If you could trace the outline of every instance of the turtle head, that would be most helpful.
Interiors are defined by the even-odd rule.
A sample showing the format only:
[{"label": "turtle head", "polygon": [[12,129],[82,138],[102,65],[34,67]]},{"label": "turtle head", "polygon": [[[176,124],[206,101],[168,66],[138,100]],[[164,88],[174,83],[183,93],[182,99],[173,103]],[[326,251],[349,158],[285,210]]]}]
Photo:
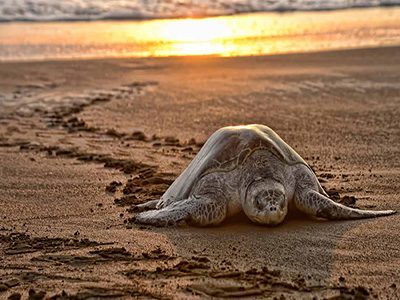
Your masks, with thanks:
[{"label": "turtle head", "polygon": [[245,200],[242,206],[245,213],[253,222],[268,225],[277,225],[283,221],[288,211],[288,202],[285,195],[285,191],[283,185],[278,182],[270,180],[257,180],[250,184],[246,191]]}]

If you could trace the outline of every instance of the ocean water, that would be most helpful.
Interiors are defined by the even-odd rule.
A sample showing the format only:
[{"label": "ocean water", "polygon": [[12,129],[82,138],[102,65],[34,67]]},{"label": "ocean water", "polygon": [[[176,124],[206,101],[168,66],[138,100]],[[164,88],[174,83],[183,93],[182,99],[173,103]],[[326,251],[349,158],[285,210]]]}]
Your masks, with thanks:
[{"label": "ocean water", "polygon": [[[228,56],[266,55],[285,53],[295,53],[357,48],[392,46],[400,46],[400,7],[378,7],[337,10],[277,12],[265,12],[245,13],[223,16],[196,18],[184,18],[132,20],[97,20],[87,21],[89,8],[83,9],[83,4],[94,3],[91,7],[93,18],[105,18],[106,12],[110,14],[109,3],[119,3],[113,7],[115,17],[116,7],[123,7],[124,1],[69,1],[67,6],[55,5],[55,1],[47,0],[42,3],[53,3],[53,10],[32,13],[33,8],[41,1],[12,0],[0,2],[11,2],[31,6],[29,18],[35,15],[37,20],[44,20],[40,14],[57,19],[80,15],[85,20],[70,22],[59,21],[43,22],[0,22],[0,61],[103,58],[117,57],[154,57],[199,55]],[[342,1],[318,1],[318,7],[337,7]],[[290,5],[303,3],[302,9],[317,6],[316,2],[291,0]],[[151,1],[141,0],[140,3],[147,3],[140,9],[143,18],[146,6],[149,15]],[[166,18],[168,12],[172,13],[165,1],[161,15]],[[262,1],[247,1],[260,9]],[[6,11],[3,6],[3,14],[14,15],[15,21],[17,12]],[[360,3],[366,4],[367,1],[346,1],[353,5]],[[215,1],[214,7],[221,7],[221,1]],[[168,4],[175,8],[177,2],[170,1]],[[77,5],[81,10],[72,11],[73,5]],[[281,3],[285,2],[272,0],[264,3]],[[207,1],[191,1],[193,5],[197,3],[207,3]],[[23,15],[26,10],[20,9],[17,14]],[[140,1],[130,1],[130,6]],[[240,1],[229,1],[231,5]],[[100,5],[104,7],[100,15]],[[232,11],[225,9],[225,13]],[[151,16],[155,16],[154,9]],[[16,10],[17,5],[11,8]]]},{"label": "ocean water", "polygon": [[277,11],[298,11],[321,10],[331,10],[347,8],[372,7],[400,5],[400,0],[285,0],[166,0],[162,1],[158,0],[0,0],[0,21],[64,21],[69,20],[73,21],[117,19],[129,19],[133,20],[140,19],[174,18],[179,17],[198,17],[256,12]]}]

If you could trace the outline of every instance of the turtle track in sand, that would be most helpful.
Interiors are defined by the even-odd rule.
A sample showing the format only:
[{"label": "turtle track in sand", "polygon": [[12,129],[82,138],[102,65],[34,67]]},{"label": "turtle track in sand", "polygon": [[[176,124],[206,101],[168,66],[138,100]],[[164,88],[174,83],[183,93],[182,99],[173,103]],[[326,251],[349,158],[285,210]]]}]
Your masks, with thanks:
[{"label": "turtle track in sand", "polygon": [[[227,261],[223,262],[215,262],[203,256],[179,257],[158,248],[148,251],[132,253],[123,247],[88,240],[38,237],[32,237],[19,232],[3,230],[0,240],[0,250],[9,261],[17,254],[23,264],[19,266],[8,265],[9,268],[22,268],[18,276],[13,273],[1,280],[0,287],[9,293],[17,297],[20,290],[44,281],[53,282],[63,280],[79,286],[79,291],[61,291],[51,296],[54,299],[83,299],[97,297],[117,298],[142,296],[156,298],[162,298],[168,295],[156,291],[153,280],[161,280],[166,290],[178,290],[180,295],[223,297],[260,297],[275,296],[283,299],[311,294],[334,295],[338,299],[367,298],[374,293],[361,287],[347,287],[343,280],[334,286],[314,285],[307,277],[286,278],[280,271],[258,270],[239,270]],[[114,128],[103,129],[90,126],[80,115],[88,106],[99,105],[125,97],[133,97],[138,93],[145,93],[147,87],[154,87],[156,83],[137,82],[127,86],[117,87],[108,93],[101,92],[71,106],[57,106],[51,110],[36,109],[31,116],[13,115],[1,120],[6,132],[0,133],[0,146],[15,149],[22,152],[43,155],[47,158],[71,159],[83,164],[92,163],[101,164],[105,167],[117,170],[126,176],[126,181],[113,181],[104,187],[105,191],[114,197],[114,205],[126,207],[128,214],[124,217],[128,227],[134,226],[129,223],[129,214],[135,210],[135,205],[161,196],[178,174],[167,171],[181,169],[191,160],[203,144],[192,139],[182,142],[178,138],[170,136],[162,137],[145,133],[133,128],[130,133],[120,132]],[[111,265],[115,267],[119,278],[125,278],[132,284],[125,286],[112,285],[104,287],[86,277],[82,280],[74,274],[83,267],[94,267],[107,271]],[[36,290],[32,288],[28,293],[31,297],[42,298],[50,296],[45,290]],[[46,269],[48,264],[63,269],[67,275],[58,276]],[[34,265],[43,266],[44,270],[40,272],[35,271]],[[136,156],[144,157],[144,161],[137,161]]]}]

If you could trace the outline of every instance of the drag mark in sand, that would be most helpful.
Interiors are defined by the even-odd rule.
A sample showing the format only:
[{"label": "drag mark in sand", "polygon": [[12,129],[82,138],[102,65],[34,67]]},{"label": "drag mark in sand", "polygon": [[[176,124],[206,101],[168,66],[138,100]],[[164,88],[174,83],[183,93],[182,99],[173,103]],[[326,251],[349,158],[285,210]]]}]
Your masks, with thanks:
[{"label": "drag mark in sand", "polygon": [[31,237],[24,233],[12,233],[8,235],[0,235],[0,242],[6,245],[4,252],[7,255],[14,255],[37,252],[39,251],[52,252],[56,252],[62,250],[76,249],[84,247],[91,247],[100,245],[104,245],[104,243],[100,243],[86,239],[74,239],[52,238]]},{"label": "drag mark in sand", "polygon": [[[6,293],[18,299],[27,293],[29,299],[81,299],[106,298],[115,298],[131,296],[137,296],[158,297],[139,287],[130,280],[123,280],[123,275],[115,275],[120,277],[120,283],[117,285],[118,280],[111,282],[104,278],[104,272],[108,273],[111,268],[116,271],[134,267],[145,267],[149,265],[164,265],[174,261],[178,258],[158,247],[154,249],[144,250],[136,248],[129,251],[123,247],[116,247],[109,243],[100,243],[86,239],[70,238],[60,238],[32,237],[25,233],[20,233],[0,228],[0,252],[4,265],[0,268],[5,271],[0,279],[0,297]],[[54,294],[54,287],[63,287],[65,283],[77,287],[79,292],[62,292]],[[88,270],[96,270],[92,275],[91,271],[86,274],[82,273],[83,269]],[[47,292],[46,286],[53,292]],[[28,287],[30,292],[23,292]],[[39,286],[40,290],[34,290]]]},{"label": "drag mark in sand", "polygon": [[342,282],[328,286],[315,282],[310,283],[310,278],[305,278],[300,275],[294,278],[290,278],[284,275],[278,270],[271,270],[266,267],[259,269],[252,268],[247,270],[240,270],[235,268],[231,265],[222,263],[218,264],[213,264],[207,257],[201,256],[194,256],[188,259],[182,259],[178,262],[172,265],[165,267],[158,267],[153,270],[146,269],[140,270],[136,269],[124,271],[124,275],[136,281],[147,282],[151,286],[155,280],[162,281],[165,285],[183,282],[183,289],[194,295],[202,297],[235,298],[242,298],[251,297],[257,299],[263,299],[279,295],[280,299],[297,299],[317,295],[325,299],[367,299],[373,295],[373,291],[360,287],[352,288],[348,287]]}]

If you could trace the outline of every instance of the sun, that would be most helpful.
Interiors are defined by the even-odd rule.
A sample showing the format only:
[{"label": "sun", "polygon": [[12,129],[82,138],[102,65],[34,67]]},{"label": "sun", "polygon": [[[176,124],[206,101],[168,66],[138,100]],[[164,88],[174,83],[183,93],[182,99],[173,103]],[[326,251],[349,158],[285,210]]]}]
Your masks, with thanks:
[{"label": "sun", "polygon": [[226,22],[222,19],[184,19],[182,20],[177,20],[174,22],[169,21],[164,23],[160,28],[158,34],[166,40],[173,42],[184,42],[201,43],[215,41],[215,40],[227,38],[227,37],[232,35],[231,29]]},{"label": "sun", "polygon": [[166,22],[159,27],[158,33],[164,42],[170,43],[173,52],[179,55],[213,55],[223,53],[226,51],[223,41],[232,35],[232,30],[228,23],[223,19],[215,18],[217,19],[185,19]]}]

